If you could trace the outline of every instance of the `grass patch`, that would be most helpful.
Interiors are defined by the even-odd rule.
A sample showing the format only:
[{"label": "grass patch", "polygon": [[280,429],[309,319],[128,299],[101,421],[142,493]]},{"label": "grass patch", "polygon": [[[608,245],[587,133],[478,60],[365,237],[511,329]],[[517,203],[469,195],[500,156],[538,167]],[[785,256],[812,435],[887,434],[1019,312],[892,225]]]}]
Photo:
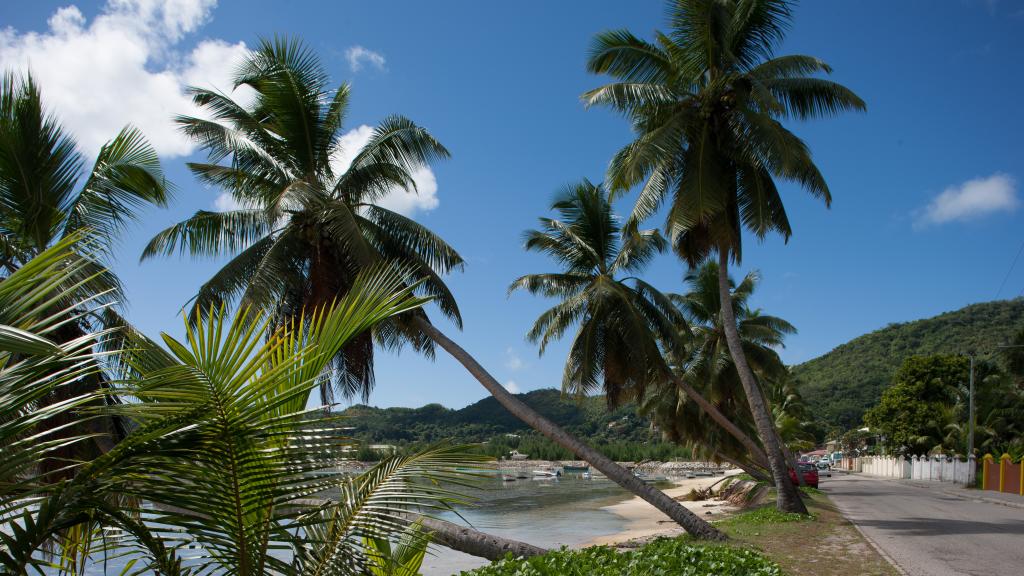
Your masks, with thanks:
[{"label": "grass patch", "polygon": [[794,522],[803,522],[810,521],[814,519],[813,515],[804,515],[796,513],[789,513],[778,511],[772,503],[737,515],[722,521],[718,524],[723,527],[754,526]]},{"label": "grass patch", "polygon": [[805,490],[804,500],[810,512],[809,516],[778,512],[774,507],[774,499],[770,498],[764,506],[721,521],[716,525],[730,536],[730,545],[755,549],[778,563],[785,573],[794,576],[859,576],[863,575],[896,576],[897,572],[892,567],[837,510],[821,490]]}]

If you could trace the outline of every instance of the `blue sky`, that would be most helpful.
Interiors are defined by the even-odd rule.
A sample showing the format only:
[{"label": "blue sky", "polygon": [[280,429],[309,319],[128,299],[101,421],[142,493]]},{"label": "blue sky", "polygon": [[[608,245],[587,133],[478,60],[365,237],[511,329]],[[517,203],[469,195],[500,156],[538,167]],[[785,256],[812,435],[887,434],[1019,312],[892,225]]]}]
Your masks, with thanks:
[{"label": "blue sky", "polygon": [[[218,192],[198,185],[183,166],[194,152],[171,128],[168,117],[188,107],[180,88],[188,82],[223,83],[232,57],[264,35],[301,35],[320,55],[335,80],[354,85],[348,130],[400,113],[429,128],[453,153],[450,161],[431,167],[425,197],[402,206],[457,247],[467,261],[466,271],[449,278],[466,322],[463,333],[444,327],[502,381],[521,391],[559,385],[565,345],[553,346],[542,359],[522,336],[549,302],[523,294],[506,297],[506,285],[521,274],[553,269],[545,257],[523,253],[520,234],[544,214],[557,187],[583,177],[599,180],[610,156],[630,138],[625,122],[604,110],[584,110],[577,96],[604,81],[584,72],[589,39],[600,30],[623,27],[645,36],[663,25],[662,2],[306,2],[177,0],[165,11],[165,0],[123,0],[110,4],[81,0],[74,3],[42,1],[0,5],[0,65],[33,70],[51,107],[90,150],[128,121],[141,125],[163,154],[168,175],[177,186],[177,200],[168,210],[153,210],[124,238],[115,268],[129,288],[129,317],[148,334],[181,333],[179,309],[218,263],[174,259],[137,263],[141,248],[156,231],[198,210],[216,207]],[[834,192],[830,211],[791,185],[783,189],[795,234],[787,246],[774,237],[761,244],[748,237],[743,270],[759,269],[764,278],[754,304],[798,326],[781,355],[791,364],[814,357],[866,331],[988,300],[1024,294],[1024,260],[1006,275],[1024,237],[1020,206],[1024,120],[1018,101],[1024,85],[1019,62],[1024,53],[1024,3],[1005,0],[803,2],[781,52],[820,56],[835,68],[834,78],[857,91],[868,102],[869,112],[790,126],[809,143]],[[407,352],[380,355],[373,404],[417,406],[433,401],[457,408],[485,396],[484,390],[443,352],[432,362]],[[684,268],[668,254],[650,267],[647,277],[664,291],[680,290]]]}]

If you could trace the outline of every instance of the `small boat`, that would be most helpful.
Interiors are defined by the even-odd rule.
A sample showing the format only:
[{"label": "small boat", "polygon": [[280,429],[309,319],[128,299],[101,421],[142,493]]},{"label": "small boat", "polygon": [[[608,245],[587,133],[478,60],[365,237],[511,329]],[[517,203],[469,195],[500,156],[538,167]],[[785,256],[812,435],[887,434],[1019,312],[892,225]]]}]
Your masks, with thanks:
[{"label": "small boat", "polygon": [[530,477],[524,472],[519,472],[516,476],[517,479],[527,479]]},{"label": "small boat", "polygon": [[503,476],[502,479],[505,482],[512,482],[516,481],[516,478],[515,477],[507,476]]},{"label": "small boat", "polygon": [[568,474],[572,473],[575,474],[579,474],[588,473],[590,469],[589,465],[576,466],[570,465],[565,465],[562,469],[564,473]]},{"label": "small boat", "polygon": [[652,483],[663,482],[667,482],[668,478],[665,476],[658,476],[650,475],[642,473],[636,473],[635,476],[642,481],[649,484]]},{"label": "small boat", "polygon": [[561,472],[556,470],[541,469],[537,469],[532,472],[534,478],[556,478],[561,476]]}]

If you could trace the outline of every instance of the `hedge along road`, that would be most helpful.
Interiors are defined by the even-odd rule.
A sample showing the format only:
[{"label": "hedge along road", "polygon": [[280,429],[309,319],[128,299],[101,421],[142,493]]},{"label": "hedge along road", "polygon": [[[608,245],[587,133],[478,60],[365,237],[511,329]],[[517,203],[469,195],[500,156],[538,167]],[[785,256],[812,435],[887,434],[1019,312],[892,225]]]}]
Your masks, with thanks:
[{"label": "hedge along road", "polygon": [[852,474],[839,474],[821,485],[846,518],[854,524],[904,571],[911,576],[946,576],[950,575],[1009,576],[1024,574],[1024,508],[1012,507],[973,499],[969,490],[961,497],[950,494],[951,485],[937,483],[935,489],[914,486],[902,481],[875,478]]}]

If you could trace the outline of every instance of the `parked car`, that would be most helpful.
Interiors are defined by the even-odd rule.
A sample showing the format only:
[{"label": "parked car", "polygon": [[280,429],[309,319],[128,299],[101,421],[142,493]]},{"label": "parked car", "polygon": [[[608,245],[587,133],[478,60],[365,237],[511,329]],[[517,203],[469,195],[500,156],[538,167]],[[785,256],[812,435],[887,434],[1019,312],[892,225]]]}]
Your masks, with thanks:
[{"label": "parked car", "polygon": [[[819,474],[815,465],[808,463],[797,463],[797,467],[802,475],[806,485],[817,489],[819,485]],[[790,480],[795,484],[799,484],[796,472],[792,467],[789,471]]]},{"label": "parked car", "polygon": [[816,465],[819,475],[823,475],[831,478],[831,466],[827,460],[820,460]]}]

